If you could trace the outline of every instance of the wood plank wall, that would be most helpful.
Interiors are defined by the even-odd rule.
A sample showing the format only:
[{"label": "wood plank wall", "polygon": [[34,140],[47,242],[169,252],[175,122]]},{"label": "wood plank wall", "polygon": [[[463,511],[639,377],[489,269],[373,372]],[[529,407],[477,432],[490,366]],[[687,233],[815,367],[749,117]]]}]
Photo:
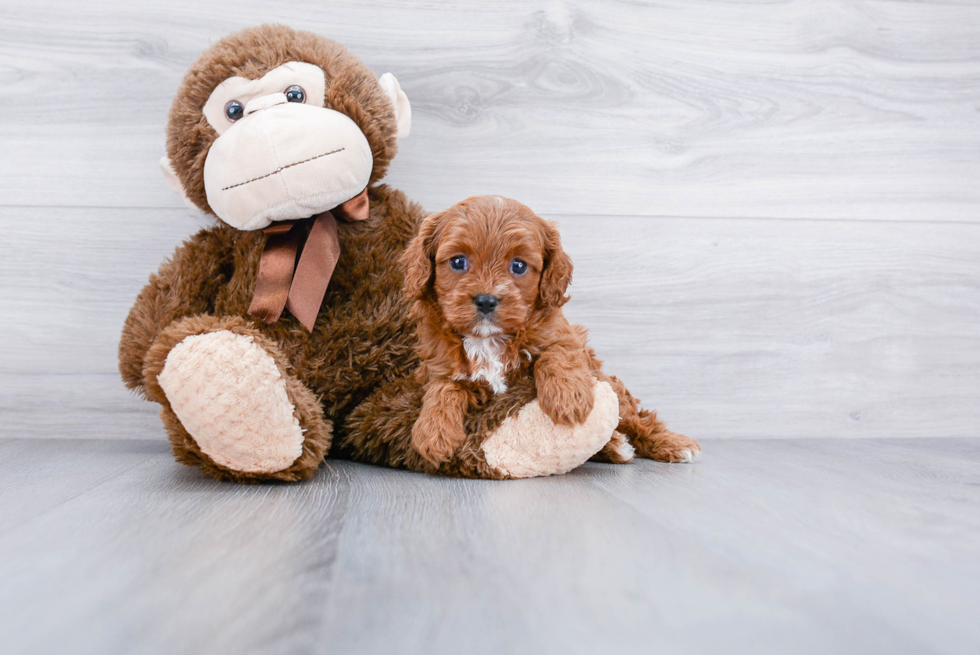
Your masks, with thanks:
[{"label": "wood plank wall", "polygon": [[591,328],[594,344],[607,365],[677,429],[702,437],[799,437],[976,436],[980,418],[980,2],[806,1],[547,2],[507,0],[490,3],[397,1],[286,2],[265,0],[149,2],[44,0],[0,5],[0,332],[0,436],[164,438],[153,406],[128,396],[115,371],[115,349],[121,322],[146,278],[185,236],[207,222],[168,191],[158,172],[168,107],[185,69],[210,42],[239,28],[276,21],[332,37],[351,47],[376,73],[395,72],[413,103],[415,121],[387,180],[434,211],[474,193],[508,194],[558,222],[577,267],[569,315]]}]

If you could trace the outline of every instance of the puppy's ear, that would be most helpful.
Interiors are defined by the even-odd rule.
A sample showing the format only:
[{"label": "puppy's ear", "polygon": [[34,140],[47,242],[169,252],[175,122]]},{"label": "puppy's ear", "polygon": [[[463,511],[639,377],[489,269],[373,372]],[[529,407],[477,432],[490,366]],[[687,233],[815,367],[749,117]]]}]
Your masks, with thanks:
[{"label": "puppy's ear", "polygon": [[544,306],[557,308],[565,304],[568,300],[565,294],[571,281],[573,266],[571,260],[562,248],[559,232],[556,225],[549,221],[543,221],[545,225],[544,234],[545,249],[544,258],[545,262],[539,285],[539,296]]},{"label": "puppy's ear", "polygon": [[448,210],[430,215],[423,220],[418,233],[409,244],[402,256],[400,261],[404,278],[404,292],[410,299],[415,300],[422,298],[431,285],[434,271],[434,257],[438,242],[438,235],[441,231],[442,224],[447,220]]}]

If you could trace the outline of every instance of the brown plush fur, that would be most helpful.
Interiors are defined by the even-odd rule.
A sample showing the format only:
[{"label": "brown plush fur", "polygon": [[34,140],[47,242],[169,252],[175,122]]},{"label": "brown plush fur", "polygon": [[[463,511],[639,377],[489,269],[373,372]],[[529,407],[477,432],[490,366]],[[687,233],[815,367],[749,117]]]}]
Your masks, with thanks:
[{"label": "brown plush fur", "polygon": [[[120,371],[127,386],[162,405],[162,416],[178,461],[199,467],[210,476],[243,482],[305,479],[314,474],[334,439],[331,453],[371,462],[422,469],[422,465],[407,455],[409,432],[402,433],[405,444],[394,443],[391,434],[373,432],[374,424],[411,425],[418,413],[407,400],[393,412],[390,405],[365,400],[383,398],[413,374],[418,364],[398,260],[425,215],[417,204],[409,202],[402,193],[383,184],[369,187],[370,219],[339,225],[340,256],[312,333],[308,333],[288,311],[272,326],[247,316],[265,238],[262,232],[241,232],[220,222],[188,239],[149,281],[138,297],[126,321],[119,346]],[[253,337],[274,359],[286,383],[287,394],[306,437],[302,455],[289,469],[269,474],[242,473],[221,467],[204,454],[176,418],[156,380],[172,347],[185,336],[224,329]],[[288,60],[317,64],[327,72],[326,105],[351,117],[366,135],[375,156],[371,184],[381,179],[396,149],[394,111],[372,72],[342,46],[318,36],[279,26],[264,26],[237,33],[216,43],[192,66],[175,97],[168,128],[168,154],[187,195],[204,211],[209,211],[203,184],[203,163],[216,134],[202,116],[202,107],[216,85],[233,74],[255,79]],[[494,478],[478,447],[491,430],[528,400],[514,396],[511,405],[500,405],[472,423],[470,455],[458,474]],[[360,406],[355,420],[349,417]]]},{"label": "brown plush fur", "polygon": [[[562,249],[557,228],[518,202],[496,196],[473,197],[427,219],[403,256],[406,293],[413,299],[412,316],[418,325],[420,364],[418,378],[424,389],[421,412],[412,432],[412,448],[435,468],[448,461],[466,440],[464,421],[471,408],[486,401],[489,384],[472,376],[479,368],[464,349],[464,340],[496,335],[508,387],[532,376],[541,408],[556,424],[571,425],[583,422],[593,408],[592,388],[596,377],[611,383],[620,400],[620,423],[617,431],[628,438],[640,456],[666,461],[681,461],[683,449],[695,453],[701,449],[692,439],[670,432],[651,413],[641,409],[621,381],[601,373],[601,363],[587,345],[585,329],[570,325],[561,311],[573,264]],[[492,296],[497,305],[488,314],[476,309],[480,297]],[[607,461],[623,461],[612,447],[601,456]]]},{"label": "brown plush fur", "polygon": [[[341,254],[313,331],[309,334],[288,311],[276,324],[268,325],[247,316],[264,241],[262,233],[239,231],[222,224],[200,232],[183,244],[143,289],[126,321],[120,344],[120,368],[126,385],[150,399],[164,405],[163,415],[178,461],[197,465],[214,477],[241,481],[308,478],[320,464],[329,444],[330,422],[343,435],[343,418],[381,383],[410,376],[417,364],[407,303],[400,293],[402,279],[396,262],[424,214],[401,193],[384,185],[369,189],[371,219],[340,225]],[[287,392],[297,409],[296,414],[308,437],[320,435],[315,441],[304,445],[304,456],[291,468],[275,474],[247,474],[223,469],[202,454],[174,417],[156,379],[171,348],[185,336],[219,329],[262,337],[257,340],[275,360],[287,383]],[[370,440],[370,435],[348,434],[348,438]]]}]

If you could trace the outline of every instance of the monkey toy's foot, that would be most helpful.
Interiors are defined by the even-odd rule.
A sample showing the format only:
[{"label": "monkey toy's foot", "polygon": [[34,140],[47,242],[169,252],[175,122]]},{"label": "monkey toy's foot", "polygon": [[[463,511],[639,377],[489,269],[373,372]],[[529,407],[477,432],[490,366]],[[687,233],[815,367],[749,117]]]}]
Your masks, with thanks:
[{"label": "monkey toy's foot", "polygon": [[194,325],[179,325],[164,338],[167,353],[155,380],[167,399],[162,413],[178,459],[185,463],[198,465],[214,477],[244,481],[271,479],[293,480],[308,477],[317,469],[329,444],[331,431],[313,394],[286,370],[285,362],[273,355],[275,346],[245,326],[231,324],[229,329],[197,332]]},{"label": "monkey toy's foot", "polygon": [[516,415],[505,420],[481,445],[488,464],[507,477],[522,478],[566,473],[587,461],[608,443],[619,422],[619,404],[617,396],[608,383],[599,381],[594,387],[595,403],[592,411],[583,423],[573,426],[564,426],[553,423],[540,407],[536,400],[525,405]]}]

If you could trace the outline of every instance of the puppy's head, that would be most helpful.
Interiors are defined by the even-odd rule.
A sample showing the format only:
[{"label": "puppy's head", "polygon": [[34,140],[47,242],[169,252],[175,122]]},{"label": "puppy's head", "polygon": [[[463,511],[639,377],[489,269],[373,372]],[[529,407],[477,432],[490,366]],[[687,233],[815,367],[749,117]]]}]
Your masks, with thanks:
[{"label": "puppy's head", "polygon": [[402,258],[406,293],[417,303],[439,313],[458,335],[474,337],[484,337],[500,334],[514,334],[536,314],[556,310],[567,301],[565,294],[572,272],[571,261],[561,248],[560,238],[555,225],[539,217],[521,203],[498,196],[479,196],[469,198],[444,211],[428,216]]}]

